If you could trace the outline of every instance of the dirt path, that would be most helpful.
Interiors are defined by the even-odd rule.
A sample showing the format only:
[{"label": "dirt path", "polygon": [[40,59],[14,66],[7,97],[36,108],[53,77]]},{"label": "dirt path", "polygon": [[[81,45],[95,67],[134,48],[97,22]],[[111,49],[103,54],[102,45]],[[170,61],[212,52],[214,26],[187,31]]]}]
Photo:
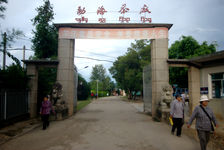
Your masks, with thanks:
[{"label": "dirt path", "polygon": [[180,138],[170,134],[170,126],[166,125],[167,124],[152,121],[151,117],[141,113],[134,107],[130,103],[122,101],[119,97],[107,97],[109,98],[99,99],[94,101],[75,115],[63,121],[58,121],[52,122],[49,128],[44,131],[38,128],[29,133],[8,142],[0,146],[0,150],[172,150],[176,149],[187,150],[199,150],[199,143],[198,143],[184,135]]}]

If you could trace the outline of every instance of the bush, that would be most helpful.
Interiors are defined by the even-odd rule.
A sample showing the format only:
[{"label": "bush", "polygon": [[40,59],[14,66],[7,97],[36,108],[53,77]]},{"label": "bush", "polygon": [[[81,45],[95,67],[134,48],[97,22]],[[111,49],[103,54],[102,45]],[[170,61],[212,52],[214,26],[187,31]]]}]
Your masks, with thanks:
[{"label": "bush", "polygon": [[29,78],[26,74],[26,73],[21,66],[14,64],[12,64],[12,65],[6,68],[6,70],[0,70],[0,89],[18,89],[26,89],[28,88],[28,84]]},{"label": "bush", "polygon": [[[99,97],[106,97],[108,92],[109,91],[98,91],[98,98]],[[91,90],[91,93],[92,91],[95,95],[97,92],[95,90]]]}]

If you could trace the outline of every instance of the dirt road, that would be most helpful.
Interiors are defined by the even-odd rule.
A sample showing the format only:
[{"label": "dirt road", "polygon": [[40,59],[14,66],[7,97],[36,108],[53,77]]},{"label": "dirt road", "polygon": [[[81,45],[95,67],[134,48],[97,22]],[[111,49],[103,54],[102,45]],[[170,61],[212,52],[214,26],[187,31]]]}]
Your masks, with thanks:
[{"label": "dirt road", "polygon": [[122,101],[119,97],[109,97],[107,98],[99,99],[94,101],[75,115],[63,121],[58,121],[52,122],[49,128],[44,131],[38,128],[29,133],[8,142],[0,146],[0,150],[173,150],[177,149],[186,150],[200,150],[199,143],[183,135],[180,138],[170,134],[170,126],[166,125],[167,124],[152,121],[151,117],[141,113],[134,107],[130,103]]}]

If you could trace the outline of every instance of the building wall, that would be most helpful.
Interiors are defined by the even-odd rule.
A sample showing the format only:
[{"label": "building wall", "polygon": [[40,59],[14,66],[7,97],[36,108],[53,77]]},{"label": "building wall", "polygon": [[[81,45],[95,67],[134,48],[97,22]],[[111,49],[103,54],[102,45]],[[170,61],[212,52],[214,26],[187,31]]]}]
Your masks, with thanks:
[{"label": "building wall", "polygon": [[224,119],[224,99],[222,98],[212,98],[212,83],[211,74],[215,73],[219,73],[224,72],[224,66],[218,66],[214,67],[204,68],[200,70],[200,79],[201,79],[200,83],[200,87],[208,87],[208,95],[209,99],[211,99],[209,103],[209,107],[211,107],[217,118],[219,120],[223,121]]}]

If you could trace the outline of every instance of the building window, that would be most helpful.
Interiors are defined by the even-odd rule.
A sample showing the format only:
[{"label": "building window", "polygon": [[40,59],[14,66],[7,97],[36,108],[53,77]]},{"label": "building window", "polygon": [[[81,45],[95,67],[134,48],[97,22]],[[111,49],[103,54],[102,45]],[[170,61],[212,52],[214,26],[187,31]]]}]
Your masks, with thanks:
[{"label": "building window", "polygon": [[216,74],[211,74],[212,78],[212,97],[215,98],[224,98],[224,73],[214,73]]}]

